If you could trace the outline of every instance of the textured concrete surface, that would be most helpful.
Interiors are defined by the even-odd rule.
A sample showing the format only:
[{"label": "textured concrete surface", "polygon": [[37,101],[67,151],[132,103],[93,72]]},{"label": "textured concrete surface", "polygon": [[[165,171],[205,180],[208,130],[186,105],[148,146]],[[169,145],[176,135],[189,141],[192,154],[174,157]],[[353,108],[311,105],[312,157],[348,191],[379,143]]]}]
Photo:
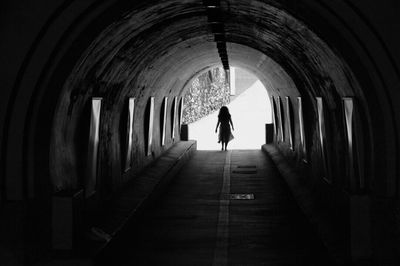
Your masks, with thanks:
[{"label": "textured concrete surface", "polygon": [[[102,264],[125,265],[291,265],[334,265],[323,245],[316,235],[315,231],[297,205],[286,184],[277,171],[272,162],[261,150],[234,150],[228,153],[231,155],[228,171],[230,178],[230,193],[254,193],[254,200],[229,200],[229,221],[225,230],[229,232],[228,238],[223,240],[227,244],[226,264],[215,264],[215,257],[217,238],[217,232],[219,228],[220,195],[228,152],[218,151],[198,151],[172,182],[168,191],[145,215],[141,221],[133,225],[113,248],[105,252],[97,263]],[[255,167],[249,175],[246,167]]]},{"label": "textured concrete surface", "polygon": [[[203,1],[193,0],[134,1],[128,0],[86,0],[78,1],[52,0],[21,1],[3,0],[0,16],[0,61],[5,63],[1,65],[0,130],[0,200],[2,216],[7,218],[0,242],[2,246],[9,247],[8,239],[18,239],[10,254],[21,254],[28,261],[50,251],[51,199],[55,188],[53,179],[65,185],[75,182],[80,190],[86,143],[85,128],[86,107],[91,97],[103,97],[105,102],[102,117],[100,154],[99,199],[104,200],[170,147],[174,143],[169,137],[166,146],[155,145],[152,156],[145,156],[144,147],[145,107],[149,97],[155,97],[155,113],[159,114],[161,101],[166,95],[170,98],[181,96],[194,76],[220,63],[218,52],[207,17]],[[221,4],[229,63],[235,66],[246,68],[256,74],[274,97],[289,97],[293,108],[294,149],[289,148],[288,139],[278,143],[279,149],[297,170],[307,172],[310,177],[309,188],[326,203],[331,215],[348,211],[341,205],[346,194],[346,144],[341,97],[352,96],[357,104],[356,124],[358,145],[366,159],[362,163],[368,187],[364,192],[373,200],[371,211],[374,253],[376,260],[383,263],[397,254],[400,241],[399,226],[400,154],[400,74],[399,1],[351,0],[342,1],[320,0],[283,1],[279,0],[222,0]],[[124,141],[121,132],[124,122],[123,109],[128,97],[136,97],[138,110],[135,117],[134,159],[137,167],[125,173],[121,168]],[[322,97],[326,103],[329,147],[328,156],[332,163],[333,183],[327,184],[323,179],[321,148],[319,144],[315,97]],[[303,99],[309,164],[304,166],[298,149],[299,133],[296,99],[300,95]],[[20,217],[25,217],[23,225],[13,226]],[[159,141],[159,130],[154,131],[154,141]],[[387,242],[388,237],[395,238],[394,245]],[[59,188],[71,189],[68,185]]]},{"label": "textured concrete surface", "polygon": [[[320,200],[312,191],[309,186],[309,176],[305,176],[298,173],[284,158],[278,149],[272,145],[263,145],[262,149],[273,162],[277,170],[287,184],[301,209],[307,218],[313,225],[328,249],[337,262],[338,264],[345,265],[349,262],[351,252],[350,247],[350,238],[348,234],[350,227],[350,219],[348,211],[344,211],[335,215],[331,215],[328,208],[326,208],[326,200]],[[342,209],[347,210],[349,202],[349,198],[346,198],[342,204]]]},{"label": "textured concrete surface", "polygon": [[190,158],[196,149],[196,141],[183,141],[174,145],[151,165],[145,169],[142,173],[133,180],[125,185],[122,190],[114,194],[113,198],[107,201],[101,210],[91,226],[99,229],[108,235],[107,240],[102,243],[91,242],[94,246],[86,251],[92,254],[96,254],[100,249],[105,247],[112,238],[118,236],[127,224],[141,214],[145,208],[150,205],[166,188],[171,179],[180,171],[183,166]]},{"label": "textured concrete surface", "polygon": [[119,239],[126,229],[127,225],[131,224],[140,217],[145,209],[152,205],[167,188],[171,181],[196,151],[196,141],[181,141],[173,146],[131,182],[125,184],[124,188],[114,194],[113,198],[108,200],[97,213],[93,213],[92,224],[86,225],[85,231],[85,235],[80,237],[80,242],[81,249],[72,256],[50,256],[35,263],[34,265],[83,265],[89,266],[93,264],[92,258],[96,256],[113,243],[115,238]]}]

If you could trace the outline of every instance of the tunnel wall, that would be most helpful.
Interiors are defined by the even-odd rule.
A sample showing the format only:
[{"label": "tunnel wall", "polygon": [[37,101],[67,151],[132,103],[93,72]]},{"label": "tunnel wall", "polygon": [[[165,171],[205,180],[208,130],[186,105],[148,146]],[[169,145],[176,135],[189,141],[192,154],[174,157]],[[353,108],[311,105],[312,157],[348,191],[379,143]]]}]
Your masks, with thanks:
[{"label": "tunnel wall", "polygon": [[[338,247],[331,248],[340,251],[339,257],[343,260],[347,260],[350,256],[351,206],[351,193],[360,193],[360,191],[353,191],[347,182],[348,178],[346,170],[346,147],[342,98],[351,95],[355,98],[362,99],[363,95],[360,91],[356,79],[343,61],[334,54],[329,52],[329,47],[322,48],[324,53],[305,51],[310,47],[320,47],[324,47],[325,44],[310,44],[314,41],[319,42],[318,38],[309,34],[310,45],[300,44],[299,47],[304,47],[303,57],[296,69],[287,68],[288,73],[272,59],[244,47],[237,48],[237,44],[228,43],[227,47],[231,57],[231,64],[246,65],[247,61],[254,62],[251,71],[257,75],[264,84],[273,100],[278,130],[275,135],[275,143],[281,152],[297,171],[306,177],[302,181],[313,193],[318,206],[324,210],[324,216],[330,220],[330,228],[336,232],[334,236],[321,232],[324,236],[329,235],[325,240],[328,244],[333,240],[340,243]],[[325,156],[330,164],[327,173],[324,167],[324,160],[320,143],[318,114],[316,97],[321,97],[324,101],[327,130],[327,142],[330,146],[326,150]],[[298,111],[298,96],[303,100],[303,113],[306,147],[306,153],[302,150],[300,140],[300,129]],[[359,143],[361,150],[371,146],[369,138],[365,137],[365,142]],[[235,52],[241,50],[246,55],[234,61]],[[370,130],[358,116],[356,123],[361,127],[366,126],[366,132]],[[282,116],[283,141],[278,115]],[[291,132],[289,132],[289,125],[288,116],[289,112],[291,117]],[[290,145],[289,134],[292,134],[293,146]],[[364,110],[365,106],[358,102],[360,110]],[[289,102],[289,111],[286,104],[287,98]],[[296,58],[296,54],[286,56]],[[280,101],[280,113],[277,107]],[[282,60],[278,56],[274,60]],[[313,62],[308,66],[307,61]],[[369,170],[369,177],[373,176]],[[365,135],[369,134],[361,130]]]},{"label": "tunnel wall", "polygon": [[[60,38],[63,32],[60,28],[61,24],[67,29],[68,21],[74,21],[74,17],[68,14],[79,15],[79,10],[83,10],[91,5],[89,1],[67,5],[52,1],[53,7],[39,8],[39,4],[33,8],[26,3],[13,4],[9,3],[3,10],[2,22],[2,29],[6,37],[7,42],[2,42],[2,47],[9,52],[2,55],[4,61],[9,63],[4,73],[11,73],[4,76],[4,88],[11,88],[17,79],[17,86],[32,87],[40,72],[43,68],[44,62],[49,59],[51,49],[47,49],[49,45],[55,46],[56,42],[49,40]],[[392,35],[386,26],[397,27],[394,13],[397,3],[391,0],[385,5],[375,5],[369,1],[356,4],[349,2],[350,8],[344,4],[338,5],[343,16],[340,20],[333,15],[338,14],[326,3],[323,7],[313,4],[308,4],[330,18],[330,25],[338,28],[343,37],[353,44],[354,48],[348,52],[344,49],[340,49],[340,53],[344,55],[347,61],[355,64],[361,61],[366,68],[371,67],[368,72],[372,74],[370,78],[373,85],[379,87],[383,81],[386,89],[381,91],[394,95],[391,97],[376,97],[379,101],[383,98],[396,99],[396,74],[398,55],[398,51],[391,47],[397,47],[398,40]],[[361,27],[362,31],[357,32],[357,36],[351,35],[356,31],[351,29],[350,23],[343,24],[350,18],[359,13],[364,15],[356,21],[357,25]],[[7,107],[13,104],[2,104],[2,121],[8,120],[7,125],[15,123],[25,119],[17,119],[5,118]],[[16,174],[19,167],[13,168],[14,162],[21,165],[22,159],[18,159],[11,153],[7,158],[11,161],[7,164]],[[328,38],[336,46],[341,48],[338,39],[322,33],[324,25],[319,29],[314,27],[316,32],[320,31],[324,38]],[[17,139],[22,139],[21,130],[15,128],[11,137]],[[21,192],[17,189],[10,190],[8,193],[12,199],[14,194],[17,199]],[[391,117],[398,112],[392,110],[392,114],[385,113],[380,118],[398,120]],[[10,91],[5,89],[3,93],[7,97],[2,97],[4,103],[8,102]],[[350,52],[357,52],[357,60],[351,60]],[[21,37],[15,25],[29,34],[25,34]],[[24,117],[22,108],[8,108],[18,112]],[[301,9],[299,4],[292,4],[293,11]],[[362,49],[358,49],[363,38],[369,41],[364,41]],[[13,92],[14,98],[22,99],[28,97],[20,97]],[[21,18],[18,24],[11,22],[17,18]],[[373,75],[378,67],[380,76]],[[65,16],[62,21],[57,20],[61,14]],[[388,135],[394,130],[382,130]],[[395,138],[389,137],[380,138],[388,141]],[[353,72],[360,72],[360,68],[354,67]],[[25,81],[25,75],[30,75],[31,79]],[[397,186],[388,185],[388,189],[392,189]],[[374,13],[369,12],[376,9],[381,11]],[[19,72],[22,78],[15,79]],[[386,145],[394,149],[395,145]],[[42,63],[42,68],[35,65]],[[389,14],[383,17],[378,14]],[[18,70],[23,64],[23,70]],[[390,106],[385,103],[380,106]],[[47,47],[43,42],[48,41]],[[370,53],[364,57],[363,56],[366,52]],[[372,99],[369,103],[374,106]],[[362,27],[361,23],[368,24]],[[21,150],[20,147],[12,150]],[[394,156],[387,156],[391,158],[397,158]],[[374,62],[362,62],[371,61],[375,58]],[[384,123],[385,126],[392,123]],[[375,35],[374,39],[370,35]],[[34,44],[32,48],[29,44]],[[26,63],[22,63],[25,58]],[[397,105],[392,105],[394,109]],[[21,47],[15,46],[16,43]]]},{"label": "tunnel wall", "polygon": [[[0,18],[2,75],[0,79],[2,86],[0,101],[1,147],[1,179],[0,188],[2,211],[6,210],[10,220],[18,220],[26,215],[36,221],[39,208],[43,210],[43,223],[48,224],[49,207],[48,200],[54,190],[49,173],[49,149],[52,129],[57,129],[49,122],[67,111],[56,105],[62,99],[69,100],[63,89],[68,87],[68,77],[98,36],[127,10],[135,9],[141,12],[157,2],[107,1],[42,1],[3,1]],[[375,169],[371,182],[372,213],[374,241],[377,257],[383,259],[399,245],[393,244],[397,235],[399,208],[398,200],[400,106],[396,104],[400,99],[399,78],[400,42],[395,33],[400,27],[398,16],[399,4],[396,0],[383,2],[369,1],[269,1],[269,3],[286,10],[301,20],[347,62],[363,90],[367,117],[361,120],[374,145],[366,144],[375,161],[369,161]],[[120,173],[118,146],[121,141],[117,133],[122,113],[123,104],[128,96],[137,96],[142,85],[138,80],[144,81],[158,77],[144,87],[149,88],[136,107],[143,107],[148,97],[154,96],[156,100],[156,118],[159,111],[159,104],[163,96],[173,97],[182,95],[176,91],[152,94],[160,88],[173,88],[182,89],[195,72],[218,63],[218,53],[214,51],[210,60],[208,54],[197,55],[188,60],[182,52],[181,60],[166,56],[159,61],[155,59],[144,69],[148,74],[124,85],[125,90],[121,97],[113,96],[120,107],[112,107],[111,102],[106,104],[103,130],[102,152],[114,158],[103,171],[106,176],[117,173],[118,180],[114,180],[112,184],[121,184],[128,179],[127,174]],[[14,254],[12,250],[21,250],[38,244],[48,247],[47,239],[38,238],[25,245],[24,231],[31,231],[35,228],[22,223],[15,223],[11,226],[5,221],[2,241],[9,244],[6,253]],[[319,161],[315,95],[304,96],[306,121],[312,127],[307,129],[308,149],[314,162]],[[157,10],[164,10],[164,19],[185,9],[176,1],[170,1],[171,5],[154,6],[152,10],[156,15],[138,17],[135,23],[145,29],[157,22]],[[331,136],[334,140],[343,140],[338,100],[330,102],[329,85],[325,83],[327,90],[324,99],[333,113],[333,120]],[[74,113],[77,117],[92,96],[112,95],[113,88],[122,84],[105,84],[97,80],[98,93],[79,95],[79,103]],[[286,141],[278,144],[285,155],[302,171],[305,165],[296,152],[299,136],[295,133],[295,151],[289,149]],[[340,208],[343,191],[332,190],[320,177],[320,169],[313,167],[314,174],[321,186],[327,187],[334,208]],[[301,95],[307,95],[307,84],[302,86],[303,78],[295,75],[285,63],[276,61],[284,67],[292,78]],[[289,96],[295,111],[297,93],[281,90],[270,94],[283,98]],[[205,38],[207,29],[194,26],[205,19],[184,20],[192,23],[196,33]],[[141,147],[136,164],[144,166],[152,160],[143,156]],[[257,11],[263,12],[262,1],[250,1]],[[256,40],[264,33],[248,31],[247,33]],[[57,125],[66,127],[66,117],[61,115]],[[123,55],[119,54],[109,64],[118,64],[118,60],[124,61]],[[189,41],[183,41],[178,51],[194,44]],[[184,64],[190,70],[186,74],[176,70]],[[340,147],[333,147],[335,159],[341,155]],[[202,3],[190,5],[194,13],[198,11]],[[84,89],[94,80],[82,78]],[[138,137],[137,144],[143,139],[140,129],[135,128]],[[162,152],[163,148],[155,146],[155,157]],[[297,122],[294,118],[294,132],[299,132]],[[161,60],[172,60],[170,65],[163,65]],[[123,79],[123,72],[119,72],[113,77]],[[139,115],[135,121],[138,126],[143,123]],[[177,73],[181,74],[175,81],[169,78]],[[200,66],[195,61],[199,58],[204,61]],[[103,78],[108,79],[114,73],[107,73]],[[237,1],[246,7],[249,2]],[[72,129],[79,124],[74,119]],[[336,160],[334,166],[340,166],[340,160]],[[263,81],[269,88],[268,81],[266,77]],[[209,44],[208,48],[215,49],[215,45]],[[183,8],[175,11],[174,5]],[[242,43],[255,47],[254,43]],[[326,189],[318,191],[322,196]],[[164,67],[154,70],[159,64]],[[335,175],[341,175],[338,168]],[[192,1],[182,1],[187,5]],[[10,255],[16,259],[19,255]],[[342,213],[348,210],[339,209]],[[187,34],[183,31],[178,34]]]},{"label": "tunnel wall", "polygon": [[[31,78],[24,83],[26,80],[18,78],[18,82],[16,86],[32,87],[31,84],[35,84],[35,74],[37,79],[42,68],[35,65],[22,64],[23,56],[27,56],[25,60],[31,64],[35,64],[44,63],[50,56],[51,49],[47,49],[49,44],[55,46],[56,42],[49,40],[60,38],[63,31],[60,29],[61,23],[66,29],[70,20],[70,25],[79,14],[79,10],[83,10],[90,6],[90,2],[67,4],[63,4],[52,1],[53,6],[45,6],[48,8],[39,8],[39,4],[36,6],[38,11],[44,13],[35,13],[35,7],[27,8],[30,6],[26,3],[12,4],[7,4],[9,9],[3,9],[4,13],[2,27],[5,34],[9,37],[4,39],[8,42],[2,42],[2,46],[10,53],[3,53],[4,61],[11,62],[5,70],[6,71],[11,75],[4,75],[4,87],[11,87],[10,84],[14,84],[15,78],[18,72],[18,68],[23,65],[23,69],[19,72],[23,78],[24,73],[29,70],[36,73],[29,72]],[[335,27],[337,23],[337,28],[342,29],[341,34],[346,37],[355,31],[350,32],[350,24],[343,25],[346,20],[356,13],[367,14],[357,21],[357,25],[362,24],[363,20],[368,19],[367,27],[372,25],[374,32],[360,31],[356,37],[348,38],[349,42],[354,42],[355,47],[360,46],[360,41],[363,37],[363,33],[365,33],[365,39],[370,41],[362,42],[367,46],[362,49],[352,49],[360,54],[368,48],[369,55],[365,57],[369,60],[374,57],[377,65],[372,67],[378,68],[378,62],[381,74],[386,76],[373,78],[382,80],[391,85],[396,86],[396,75],[391,78],[388,76],[395,74],[396,69],[397,49],[389,49],[396,46],[397,40],[390,33],[385,26],[389,24],[396,28],[397,23],[390,22],[395,20],[395,15],[393,15],[393,10],[396,10],[396,3],[392,1],[385,5],[374,6],[372,2],[365,1],[361,4],[352,4],[346,10],[346,5],[342,4],[338,6],[344,17],[340,22],[338,18],[334,18],[333,15],[339,13],[331,11],[333,10],[327,3],[322,7],[308,2],[310,7],[317,9],[323,14],[332,18],[330,25]],[[23,159],[17,159],[13,153],[6,157],[11,161],[6,165],[9,165],[8,169],[13,169],[13,172],[18,173],[20,167],[13,167],[14,162],[20,165]],[[21,37],[15,29],[12,22],[14,18],[20,18],[18,26],[29,34],[24,34],[23,38],[18,41],[12,41]],[[18,198],[22,192],[17,189],[11,189],[11,184],[8,192],[9,198]],[[2,113],[2,121],[9,120],[6,124],[18,123],[22,119],[17,119],[5,118],[6,110]],[[21,134],[22,130],[15,128],[13,131],[12,138],[18,139],[22,137]],[[340,46],[333,36],[327,36],[315,27],[316,32],[320,31],[324,38],[329,37],[333,44]],[[293,4],[293,6],[288,5],[294,11],[302,9],[299,4]],[[340,52],[346,56],[346,60],[352,61],[350,56],[346,54],[346,49],[340,49]],[[382,9],[381,13],[371,14],[370,10],[374,10],[374,8]],[[19,113],[23,114],[23,108],[11,108]],[[379,39],[374,38],[370,38],[370,35],[378,33]],[[10,95],[10,90],[4,90],[4,95]],[[395,138],[387,137],[381,137],[388,141]],[[397,93],[395,89],[391,90],[385,89],[391,93]],[[378,16],[382,13],[388,13],[386,17]],[[382,115],[383,119],[391,117],[391,115]],[[392,189],[396,186],[388,185],[388,189]],[[15,98],[21,99],[26,97],[12,96]],[[41,42],[47,41],[48,37],[48,46]],[[391,130],[385,130],[386,134],[390,134]],[[354,67],[353,71],[357,72],[359,68]],[[3,104],[2,108],[12,105]],[[3,97],[4,101],[7,102],[8,97]],[[28,44],[35,44],[29,49]],[[76,32],[70,33],[71,35],[76,36]],[[22,45],[19,49],[15,44]],[[20,150],[23,148],[15,148],[14,150]],[[14,182],[18,182],[18,178],[15,178]],[[362,55],[356,58],[363,59]],[[387,65],[384,60],[390,61]],[[63,14],[62,21],[59,17]],[[385,47],[379,47],[383,43]],[[20,51],[32,51],[29,53]],[[393,69],[387,69],[394,65]],[[373,69],[369,73],[374,74]],[[395,156],[388,156],[394,159]],[[69,15],[74,13],[74,17]],[[379,53],[374,56],[374,52]],[[7,58],[12,58],[12,60],[7,60]],[[14,96],[18,92],[13,92]],[[377,97],[378,100],[383,97]],[[38,51],[35,49],[43,49]],[[29,60],[37,60],[32,62]],[[366,63],[362,65],[370,65]],[[393,99],[396,97],[388,97]],[[391,120],[397,121],[395,118]],[[15,197],[11,195],[15,193]],[[378,84],[378,81],[373,82]],[[16,183],[17,188],[19,183]],[[392,113],[399,113],[394,111]],[[27,68],[28,70],[22,70]],[[386,106],[384,103],[382,106]],[[54,57],[52,60],[55,61]]]}]

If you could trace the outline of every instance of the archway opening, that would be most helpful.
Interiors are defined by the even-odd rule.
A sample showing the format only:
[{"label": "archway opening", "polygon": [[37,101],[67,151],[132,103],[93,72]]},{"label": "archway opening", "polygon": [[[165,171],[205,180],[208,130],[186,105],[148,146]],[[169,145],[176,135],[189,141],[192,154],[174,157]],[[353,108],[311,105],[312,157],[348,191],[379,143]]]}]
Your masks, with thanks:
[{"label": "archway opening", "polygon": [[218,143],[218,134],[215,130],[218,119],[219,108],[222,106],[227,106],[230,112],[234,126],[233,134],[234,138],[228,145],[228,149],[260,149],[261,145],[265,144],[265,123],[271,123],[271,107],[267,90],[262,83],[255,75],[244,69],[239,67],[231,67],[229,74],[229,78],[224,75],[218,77],[212,82],[205,82],[205,78],[212,81],[215,69],[211,70],[207,73],[199,76],[193,80],[192,86],[187,92],[185,96],[184,123],[188,123],[189,139],[196,139],[198,150],[217,150],[222,149]]}]

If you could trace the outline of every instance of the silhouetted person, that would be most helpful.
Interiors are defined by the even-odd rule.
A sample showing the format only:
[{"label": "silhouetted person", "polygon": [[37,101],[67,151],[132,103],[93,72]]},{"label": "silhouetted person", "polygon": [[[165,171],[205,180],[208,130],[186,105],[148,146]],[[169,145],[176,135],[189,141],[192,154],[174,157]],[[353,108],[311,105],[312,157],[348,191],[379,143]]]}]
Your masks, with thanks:
[{"label": "silhouetted person", "polygon": [[219,134],[218,143],[221,143],[222,147],[221,146],[221,150],[227,150],[227,148],[228,142],[234,138],[231,132],[231,126],[234,131],[234,127],[232,121],[231,116],[227,107],[223,105],[220,109],[218,117],[218,120],[215,131],[217,134],[218,126],[220,127]]}]

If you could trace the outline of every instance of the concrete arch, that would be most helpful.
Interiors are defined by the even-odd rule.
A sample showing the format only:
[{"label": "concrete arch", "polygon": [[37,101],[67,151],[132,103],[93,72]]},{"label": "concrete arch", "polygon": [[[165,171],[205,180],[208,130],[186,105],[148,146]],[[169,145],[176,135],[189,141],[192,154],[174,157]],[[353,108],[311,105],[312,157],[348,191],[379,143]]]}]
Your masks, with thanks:
[{"label": "concrete arch", "polygon": [[[45,27],[49,29],[43,29],[41,33],[39,34],[40,38],[38,36],[38,39],[42,39],[46,36],[45,32],[48,30],[49,32],[51,27],[55,27],[57,19],[62,17],[63,18],[64,14],[67,15],[66,13],[78,10],[83,10],[84,12],[82,16],[87,16],[85,17],[86,21],[84,22],[88,23],[87,17],[88,13],[92,13],[99,14],[103,11],[100,10],[109,10],[111,6],[112,8],[113,3],[109,3],[106,5],[99,5],[95,4],[91,5],[85,4],[87,5],[82,5],[76,3],[72,4],[64,4],[60,7],[57,10],[51,17]],[[275,3],[270,3],[269,7],[264,5],[262,2],[256,2],[256,1],[252,3],[253,7],[249,9],[255,10],[259,10],[256,12],[256,17],[260,17],[260,14],[257,15],[257,13],[258,12],[261,13],[266,11],[272,6],[276,6],[279,8],[284,8],[290,12],[292,12],[296,11],[296,13],[300,18],[304,19],[307,24],[306,16],[302,13],[304,10],[297,5],[291,6],[290,5],[286,6],[281,6]],[[242,3],[239,2],[234,5],[232,4],[228,4],[228,2],[225,4],[230,7],[230,11],[231,11],[235,9],[233,8],[236,4],[238,8],[234,10],[237,10],[242,10],[242,15],[244,14],[248,14],[252,11],[246,11],[249,7],[249,5]],[[327,4],[325,3],[320,5],[312,3],[307,3],[311,9],[311,10],[315,9],[319,11],[320,11],[321,7],[324,8],[329,11],[333,13],[335,10]],[[121,3],[115,4],[116,8],[115,7],[117,13],[118,12],[123,13],[123,11],[129,9],[127,8],[132,8],[132,6],[126,5],[121,5]],[[195,12],[200,12],[201,14],[201,10],[202,6],[198,4],[194,4],[189,7],[193,9],[192,11]],[[37,51],[35,47],[41,47],[36,43],[40,42],[36,40],[31,50],[36,52],[36,53],[40,53],[41,52]],[[3,151],[3,156],[5,157],[7,146],[8,145],[4,144],[2,149]],[[288,19],[287,17],[283,17],[285,18],[288,24],[293,23],[294,20]],[[315,22],[311,24],[311,28],[315,28],[316,23]],[[244,36],[249,31],[245,32],[244,34],[242,31],[240,36]],[[233,41],[239,43],[243,43],[239,40],[236,40],[232,39]],[[322,36],[324,39],[328,39],[329,41],[333,38],[324,38],[327,36]],[[234,30],[233,33],[228,32],[227,37],[230,38],[229,35],[234,33]],[[341,17],[342,21],[338,21],[343,24],[343,20],[348,18],[342,18]],[[227,23],[228,31],[229,29],[229,21],[228,19]],[[5,132],[11,128],[7,127],[4,127],[6,128],[4,132]],[[7,134],[4,134],[6,138],[2,138],[8,140]],[[229,14],[233,17],[234,11]],[[292,26],[298,26],[295,22]],[[268,53],[268,51],[264,49],[263,52]],[[34,56],[30,55],[32,56],[28,56],[28,58],[32,58]],[[13,157],[9,155],[6,157],[10,158]],[[235,29],[235,25],[232,25],[233,29]],[[10,107],[9,109],[10,111],[14,108]],[[393,188],[393,186],[388,186],[388,188]],[[334,20],[332,20],[333,22],[337,23],[339,23]],[[344,14],[350,13],[350,11],[348,11]],[[395,140],[397,138],[388,138],[390,139],[394,139]],[[254,8],[256,7],[261,7],[258,9]],[[272,8],[276,11],[276,7]],[[204,28],[202,29],[206,31],[206,28],[202,27]],[[177,10],[172,11],[177,13]],[[192,23],[197,24],[197,21]],[[19,119],[11,119],[14,120],[21,120]],[[342,6],[341,6],[341,8],[347,8]],[[337,12],[335,12],[336,17],[337,16]],[[391,132],[388,130],[384,132]],[[394,181],[390,182],[388,182],[392,184]],[[151,12],[151,8],[150,10],[147,12]],[[243,17],[239,17],[240,20]],[[74,25],[77,22],[73,22]],[[385,50],[384,46],[382,50]],[[32,54],[35,54],[35,52],[32,52]],[[17,84],[16,83],[17,88],[19,85]],[[14,90],[18,92],[18,89]],[[395,111],[391,111],[392,114]],[[17,129],[13,129],[14,132]],[[348,23],[346,26],[349,27]],[[313,17],[313,19],[318,20]],[[305,26],[299,26],[301,27],[299,28],[303,27]],[[25,137],[26,139],[30,137]],[[207,32],[203,33],[207,34]],[[263,33],[259,33],[257,34],[261,34]],[[25,60],[29,61],[29,59]],[[30,64],[26,64],[24,65],[28,65]],[[19,161],[22,159],[18,159]],[[251,37],[252,35],[248,36]],[[248,43],[245,44],[249,45]],[[335,19],[338,20],[338,18]],[[370,104],[370,102],[367,103]],[[64,11],[59,11],[62,10]],[[88,11],[91,10],[90,12]],[[169,15],[164,15],[167,16]],[[363,23],[366,24],[368,23]],[[57,27],[59,26],[58,24]],[[320,33],[322,32],[317,32]],[[45,58],[47,57],[42,57]],[[391,97],[386,97],[389,98]],[[18,109],[20,108],[15,108]],[[11,116],[6,116],[9,117]],[[390,133],[385,133],[388,134]],[[4,143],[6,142],[5,140]]]},{"label": "concrete arch", "polygon": [[[64,88],[64,103],[69,103],[69,110],[75,102],[86,102],[72,97],[94,94],[107,95],[109,90],[113,91],[109,97],[115,97],[110,106],[116,107],[126,94],[133,93],[138,99],[138,108],[142,109],[140,98],[146,99],[151,94],[158,97],[162,92],[160,84],[168,91],[170,97],[175,97],[188,79],[199,69],[216,64],[217,55],[211,53],[214,44],[208,41],[208,34],[204,17],[198,16],[198,5],[191,11],[189,6],[187,12],[193,12],[193,17],[186,14],[155,25],[142,31],[135,27],[131,27],[133,19],[141,14],[129,15],[124,21],[115,23],[105,30],[91,46],[76,67]],[[336,90],[337,95],[356,94],[352,91],[357,89],[357,84],[351,73],[347,66],[336,57],[320,39],[305,28],[301,23],[275,7],[268,6],[262,12],[272,20],[277,21],[275,24],[270,22],[256,24],[252,21],[247,27],[244,19],[237,21],[234,12],[229,16],[234,22],[226,21],[226,38],[233,43],[244,43],[251,47],[255,47],[266,54],[270,54],[288,70],[291,75],[297,78],[297,84],[309,98],[321,95],[325,97],[331,110],[338,104],[339,98],[330,93]],[[274,74],[264,78],[276,83],[276,95],[297,97],[299,94],[288,75],[271,60],[264,70],[267,74],[273,69]],[[240,47],[232,44],[232,59],[253,66],[256,62],[246,59],[245,48],[234,50]],[[170,34],[164,35],[168,28],[178,29]],[[261,38],[252,41],[253,35],[247,35],[248,31]],[[272,27],[284,23],[285,29]],[[172,73],[178,76],[177,80],[170,79]],[[294,35],[295,30],[302,29],[300,34]],[[340,125],[340,121],[335,121],[335,125]],[[299,48],[308,46],[309,50]],[[136,90],[132,92],[132,88],[141,88]],[[315,113],[315,105],[311,113]],[[154,32],[151,36],[147,32]],[[150,26],[152,17],[149,18]]]},{"label": "concrete arch", "polygon": [[[117,188],[136,173],[121,174],[119,164],[119,122],[126,97],[137,97],[137,110],[143,110],[148,97],[155,97],[155,111],[158,115],[163,97],[181,97],[190,80],[200,71],[221,63],[208,26],[204,6],[201,1],[89,1],[54,1],[50,4],[44,1],[32,7],[8,3],[9,15],[2,18],[5,26],[0,29],[6,41],[0,44],[4,52],[0,61],[11,63],[5,69],[1,105],[1,197],[3,202],[31,199],[48,199],[54,191],[51,183],[49,162],[54,158],[66,162],[63,177],[70,171],[76,171],[75,156],[79,151],[71,151],[70,158],[58,157],[60,153],[76,149],[75,138],[79,137],[79,120],[90,96],[102,96],[106,100],[103,132],[108,141],[103,142],[104,162],[103,174],[115,178],[111,183]],[[360,123],[364,133],[363,148],[366,152],[365,171],[368,175],[370,193],[377,197],[394,199],[398,196],[399,184],[400,107],[393,104],[400,99],[399,90],[400,81],[398,42],[385,27],[385,21],[398,22],[391,8],[371,1],[358,2],[349,0],[341,2],[302,0],[290,2],[274,1],[221,1],[229,61],[232,65],[246,68],[258,75],[274,97],[289,97],[296,111],[296,98],[300,96],[304,99],[306,132],[312,165],[307,168],[320,191],[328,191],[333,198],[342,196],[343,181],[340,177],[343,173],[340,167],[344,150],[341,98],[345,96],[355,97],[360,108]],[[330,186],[320,180],[321,170],[318,166],[320,150],[318,143],[316,95],[323,97],[331,114],[329,120],[332,141],[338,144],[330,149],[337,182]],[[136,127],[137,171],[151,162],[174,142],[169,141],[165,147],[155,146],[154,157],[143,156],[141,141],[143,129]],[[277,144],[283,154],[299,168],[303,169],[299,153],[291,151],[286,141]],[[15,13],[22,21],[20,28],[27,34],[21,38],[15,30]],[[295,143],[299,143],[299,124],[294,120]],[[61,149],[49,154],[50,139]],[[134,118],[143,126],[143,116],[139,111]],[[338,208],[345,208],[334,199],[330,203]],[[386,21],[377,15],[386,13],[391,15]],[[379,9],[376,16],[369,10]]]}]

